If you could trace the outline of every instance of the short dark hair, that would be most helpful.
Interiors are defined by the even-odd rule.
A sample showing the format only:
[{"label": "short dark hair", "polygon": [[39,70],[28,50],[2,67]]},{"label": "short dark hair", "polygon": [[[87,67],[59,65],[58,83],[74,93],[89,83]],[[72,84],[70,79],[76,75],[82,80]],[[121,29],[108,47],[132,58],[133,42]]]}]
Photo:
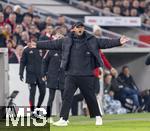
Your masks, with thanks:
[{"label": "short dark hair", "polygon": [[126,68],[130,68],[126,65],[122,67],[122,73]]}]

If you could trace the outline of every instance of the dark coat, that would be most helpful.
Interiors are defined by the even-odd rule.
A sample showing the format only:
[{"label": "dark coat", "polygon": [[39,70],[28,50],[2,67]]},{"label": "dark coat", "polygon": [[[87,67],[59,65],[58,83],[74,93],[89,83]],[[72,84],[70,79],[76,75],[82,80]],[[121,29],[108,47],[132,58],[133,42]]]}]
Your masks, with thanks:
[{"label": "dark coat", "polygon": [[7,46],[6,42],[6,38],[5,35],[1,34],[0,35],[0,48],[6,48]]},{"label": "dark coat", "polygon": [[22,14],[20,14],[16,12],[15,11],[16,17],[16,22],[17,24],[21,24],[23,19],[23,18]]},{"label": "dark coat", "polygon": [[64,88],[64,81],[65,75],[64,71],[60,68],[61,60],[61,51],[51,50],[53,51],[48,51],[44,57],[43,59],[42,68],[42,74],[43,76],[47,76],[47,87],[52,89],[56,89],[63,90]]},{"label": "dark coat", "polygon": [[31,84],[36,83],[37,79],[41,84],[43,82],[42,77],[41,70],[42,60],[42,56],[40,54],[39,50],[31,48],[28,48],[28,47],[24,49],[20,63],[20,68],[19,75],[22,76],[23,76],[25,67],[26,69],[26,83],[27,83]]},{"label": "dark coat", "polygon": [[[67,70],[69,61],[70,51],[73,43],[72,40],[72,34],[71,34],[66,37],[62,39],[56,40],[49,41],[51,40],[45,41],[38,41],[37,44],[37,48],[42,49],[59,50],[63,51],[62,52],[62,54],[61,67],[65,70]],[[87,33],[85,33],[86,41],[86,43],[88,47],[90,52],[94,55],[95,61],[93,68],[94,67],[98,67],[103,66],[103,63],[101,58],[99,54],[99,49],[111,48],[114,47],[122,45],[120,43],[120,39],[107,39],[97,38],[92,35],[91,35]]]},{"label": "dark coat", "polygon": [[127,77],[122,73],[120,73],[119,76],[118,76],[125,88],[126,87],[133,89],[138,90],[138,88],[132,76],[131,75],[128,77]]},{"label": "dark coat", "polygon": [[150,56],[147,57],[149,58],[147,58],[145,63],[146,65],[150,65]]}]

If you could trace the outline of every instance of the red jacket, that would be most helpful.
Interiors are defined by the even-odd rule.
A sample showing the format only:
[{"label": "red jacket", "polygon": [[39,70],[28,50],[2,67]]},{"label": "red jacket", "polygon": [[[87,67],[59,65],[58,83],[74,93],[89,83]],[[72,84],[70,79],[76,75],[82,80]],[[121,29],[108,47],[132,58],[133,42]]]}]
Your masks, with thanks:
[{"label": "red jacket", "polygon": [[[112,66],[111,65],[107,59],[104,54],[100,49],[99,52],[99,53],[101,57],[105,67],[109,70],[111,70]],[[95,70],[93,71],[95,76],[97,77],[101,74],[99,70],[99,68],[95,68],[97,69],[93,69]]]},{"label": "red jacket", "polygon": [[0,26],[4,26],[5,23],[4,22],[0,22]]},{"label": "red jacket", "polygon": [[10,25],[12,28],[12,33],[14,31],[16,24],[11,22],[9,19],[9,18],[5,20],[5,23]]}]

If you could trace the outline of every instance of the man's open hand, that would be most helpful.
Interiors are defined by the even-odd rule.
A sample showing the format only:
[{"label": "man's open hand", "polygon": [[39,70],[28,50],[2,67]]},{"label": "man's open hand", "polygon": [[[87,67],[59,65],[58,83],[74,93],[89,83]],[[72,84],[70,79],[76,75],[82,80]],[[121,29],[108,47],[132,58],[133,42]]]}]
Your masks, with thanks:
[{"label": "man's open hand", "polygon": [[131,40],[129,38],[125,36],[121,36],[120,41],[121,45],[123,45],[129,41]]}]

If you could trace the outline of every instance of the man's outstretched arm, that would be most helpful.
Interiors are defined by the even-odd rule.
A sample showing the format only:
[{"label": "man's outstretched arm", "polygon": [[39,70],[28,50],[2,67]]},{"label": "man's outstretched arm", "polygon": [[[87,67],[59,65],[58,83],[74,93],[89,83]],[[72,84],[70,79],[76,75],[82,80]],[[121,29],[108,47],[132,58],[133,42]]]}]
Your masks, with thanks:
[{"label": "man's outstretched arm", "polygon": [[33,42],[32,40],[31,44],[31,48],[45,49],[56,50],[62,50],[62,47],[63,39],[59,39],[57,40],[48,40]]},{"label": "man's outstretched arm", "polygon": [[101,39],[103,38],[97,39],[99,48],[102,49],[110,48],[124,45],[125,43],[129,41],[129,39],[127,37],[123,36],[119,39]]}]

